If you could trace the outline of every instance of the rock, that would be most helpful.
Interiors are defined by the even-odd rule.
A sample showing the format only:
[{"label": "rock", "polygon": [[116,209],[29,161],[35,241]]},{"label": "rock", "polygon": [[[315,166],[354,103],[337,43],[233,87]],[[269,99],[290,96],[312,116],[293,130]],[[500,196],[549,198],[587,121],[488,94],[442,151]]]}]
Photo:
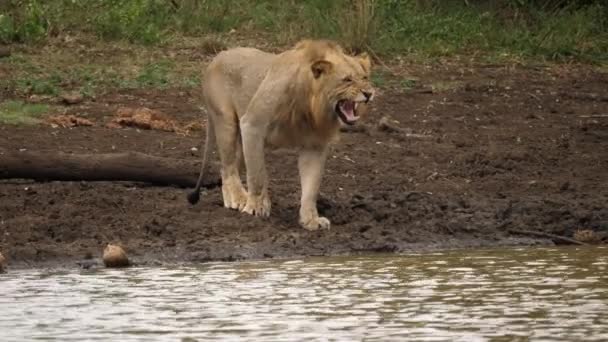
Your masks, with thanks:
[{"label": "rock", "polygon": [[388,117],[384,116],[379,120],[378,125],[378,129],[379,131],[390,132],[401,132],[404,130],[400,127],[396,125],[399,123],[394,120],[389,119]]},{"label": "rock", "polygon": [[579,229],[575,231],[573,235],[574,239],[580,242],[592,244],[600,243],[601,241],[601,236],[594,231],[589,229]]},{"label": "rock", "polygon": [[32,94],[34,95],[29,96],[28,101],[28,102],[37,104],[38,103],[51,102],[51,96]]},{"label": "rock", "polygon": [[4,256],[0,253],[0,273],[4,273],[5,272],[6,260]]},{"label": "rock", "polygon": [[76,262],[76,264],[82,268],[83,269],[87,269],[96,268],[101,265],[98,259],[94,259],[92,253],[88,252],[87,252],[82,260]]},{"label": "rock", "polygon": [[87,269],[96,268],[101,265],[97,259],[82,259],[84,260],[77,261],[76,264],[83,269]]},{"label": "rock", "polygon": [[65,93],[61,95],[61,97],[62,101],[66,104],[71,105],[77,104],[83,102],[84,98],[84,97],[81,93],[77,92],[71,92],[69,93]]},{"label": "rock", "polygon": [[123,248],[117,245],[108,244],[104,250],[103,255],[103,261],[105,266],[111,268],[126,267],[130,264],[126,253]]}]

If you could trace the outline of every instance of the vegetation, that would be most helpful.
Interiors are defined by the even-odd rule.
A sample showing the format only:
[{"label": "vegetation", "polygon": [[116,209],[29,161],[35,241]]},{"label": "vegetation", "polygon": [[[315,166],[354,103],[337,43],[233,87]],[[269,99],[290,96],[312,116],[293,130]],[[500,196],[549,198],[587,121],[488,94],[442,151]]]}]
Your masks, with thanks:
[{"label": "vegetation", "polygon": [[[8,77],[0,79],[0,87],[12,90],[15,95],[20,96],[34,95],[57,96],[66,90],[77,91],[88,97],[94,96],[107,88],[121,89],[140,88],[194,87],[201,81],[199,75],[200,71],[195,63],[183,64],[180,68],[176,68],[176,63],[166,58],[147,55],[147,50],[138,51],[139,55],[134,55],[137,49],[133,49],[128,57],[119,54],[115,58],[75,55],[71,51],[63,49],[45,49],[42,54],[31,54],[15,53],[11,56],[2,60],[8,68]],[[82,59],[93,60],[86,64],[82,63]]]},{"label": "vegetation", "polygon": [[29,104],[18,101],[7,101],[0,104],[0,123],[9,124],[30,124],[38,122],[40,117],[49,112],[49,106],[45,104]]},{"label": "vegetation", "polygon": [[226,33],[235,30],[239,33],[265,33],[279,44],[286,44],[303,37],[325,37],[337,39],[353,50],[371,50],[375,53],[388,56],[396,54],[428,58],[461,54],[484,56],[488,58],[538,58],[555,61],[574,60],[589,62],[606,62],[608,58],[608,4],[601,0],[409,0],[258,0],[80,0],[4,0],[0,5],[0,42],[8,43],[17,42],[22,43],[39,42],[54,36],[80,33],[93,34],[105,40],[118,40],[150,45],[166,43],[176,36],[195,36]]},{"label": "vegetation", "polygon": [[[86,97],[93,97],[110,89],[183,87],[190,88],[198,84],[204,55],[212,55],[234,43],[283,47],[305,37],[329,38],[338,40],[352,51],[366,51],[385,60],[396,58],[419,62],[462,57],[491,62],[582,62],[608,65],[608,3],[600,0],[256,0],[1,0],[0,5],[0,46],[10,44],[11,55],[0,59],[0,86],[10,98],[27,98],[36,94],[39,102],[55,97],[66,91],[78,91]],[[0,123],[23,124],[36,122],[48,109],[47,105],[9,101],[0,103]],[[379,68],[372,78],[378,86],[406,88],[416,87],[416,80],[402,76],[396,77],[390,68]]]}]

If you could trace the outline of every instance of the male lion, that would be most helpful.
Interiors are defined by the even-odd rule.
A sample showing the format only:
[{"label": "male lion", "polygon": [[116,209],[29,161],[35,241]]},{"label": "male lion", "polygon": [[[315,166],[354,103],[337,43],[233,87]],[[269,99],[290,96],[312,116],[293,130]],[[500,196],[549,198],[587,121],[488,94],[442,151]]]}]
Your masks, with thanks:
[{"label": "male lion", "polygon": [[[368,103],[374,97],[374,89],[369,81],[371,62],[367,55],[348,56],[337,43],[324,40],[303,40],[291,49],[279,54],[273,54],[250,48],[236,48],[219,53],[207,67],[203,83],[203,97],[209,115],[203,162],[196,187],[188,196],[189,203],[195,204],[199,199],[204,170],[211,150],[210,143],[215,135],[221,162],[222,191],[224,206],[258,216],[269,216],[271,204],[268,192],[268,181],[264,159],[264,148],[293,148],[299,151],[298,165],[301,179],[301,202],[299,222],[305,229],[312,230],[330,227],[330,220],[318,215],[316,202],[329,144],[339,131],[341,123],[353,125],[365,111]],[[248,192],[242,185],[239,173],[243,159],[246,169]]]}]

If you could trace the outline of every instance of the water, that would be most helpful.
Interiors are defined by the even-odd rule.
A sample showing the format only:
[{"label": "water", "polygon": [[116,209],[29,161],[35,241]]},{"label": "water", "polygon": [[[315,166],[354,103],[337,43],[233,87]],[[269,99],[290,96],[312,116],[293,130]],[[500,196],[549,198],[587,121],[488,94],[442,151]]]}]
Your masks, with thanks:
[{"label": "water", "polygon": [[349,341],[529,341],[608,341],[608,248],[557,248],[462,251],[400,256],[380,256],[308,259],[304,260],[219,263],[169,268],[134,268],[122,270],[21,270],[0,276],[0,341],[48,340],[69,341],[99,340],[104,341],[157,341],[235,340],[276,341],[294,340]]}]

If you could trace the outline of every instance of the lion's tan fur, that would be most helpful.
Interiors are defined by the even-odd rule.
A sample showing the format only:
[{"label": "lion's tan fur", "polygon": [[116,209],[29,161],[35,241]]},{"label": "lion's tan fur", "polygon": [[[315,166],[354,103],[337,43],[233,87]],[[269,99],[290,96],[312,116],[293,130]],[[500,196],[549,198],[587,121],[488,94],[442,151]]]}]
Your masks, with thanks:
[{"label": "lion's tan fur", "polygon": [[[206,69],[203,84],[203,97],[209,114],[208,137],[215,133],[222,165],[222,189],[225,206],[261,216],[269,215],[270,205],[267,189],[268,181],[265,172],[263,146],[294,148],[300,151],[300,172],[302,179],[302,206],[300,212],[300,222],[306,229],[315,229],[329,225],[329,220],[317,216],[316,209],[316,199],[327,146],[336,136],[339,130],[340,122],[335,112],[338,101],[347,100],[357,104],[357,112],[364,114],[367,103],[362,94],[373,95],[373,89],[368,78],[372,64],[367,56],[348,56],[336,42],[324,40],[304,40],[280,54],[273,54],[250,48],[236,48],[219,53]],[[244,158],[247,171],[248,192],[243,188],[238,172]],[[206,157],[209,149],[206,145]]]}]

